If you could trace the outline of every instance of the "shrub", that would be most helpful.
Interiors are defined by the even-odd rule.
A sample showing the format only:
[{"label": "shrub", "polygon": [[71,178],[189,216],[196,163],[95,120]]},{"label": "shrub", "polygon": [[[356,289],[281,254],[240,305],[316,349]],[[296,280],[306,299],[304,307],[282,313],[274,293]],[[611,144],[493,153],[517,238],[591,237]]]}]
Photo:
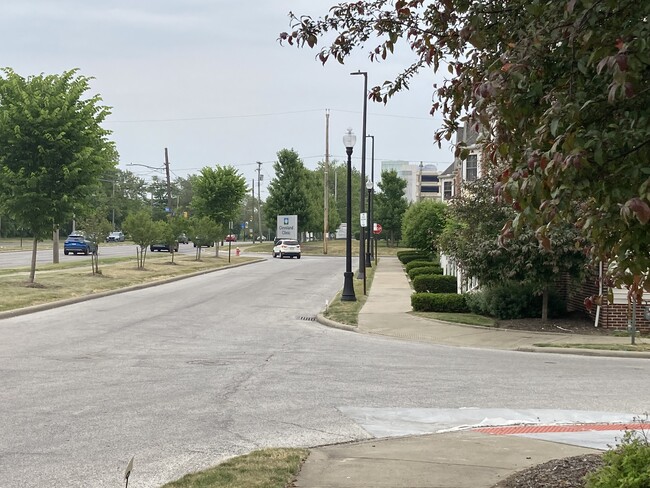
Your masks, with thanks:
[{"label": "shrub", "polygon": [[416,267],[408,271],[408,276],[412,281],[416,276],[423,275],[442,275],[443,271],[441,267],[437,266],[424,266],[422,267]]},{"label": "shrub", "polygon": [[429,275],[421,275],[415,277],[413,280],[413,288],[418,293],[422,293],[426,292],[433,293],[451,293],[455,294],[457,290],[457,280],[455,276]]},{"label": "shrub", "polygon": [[465,302],[465,296],[457,294],[437,293],[415,293],[411,295],[411,305],[414,311],[431,312],[464,313],[468,311]]},{"label": "shrub", "polygon": [[428,267],[432,266],[437,265],[434,261],[431,260],[417,259],[407,263],[405,266],[405,269],[407,273],[411,271],[412,269],[420,267]]},{"label": "shrub", "polygon": [[489,315],[486,310],[485,303],[485,293],[481,291],[474,291],[465,294],[466,303],[469,310],[472,313],[480,315]]},{"label": "shrub", "polygon": [[[506,283],[486,288],[483,292],[482,300],[477,303],[470,298],[470,306],[475,309],[479,304],[482,310],[473,313],[482,313],[502,320],[533,317],[541,317],[542,307],[542,296],[535,294],[532,287],[513,282]],[[555,292],[550,292],[549,297],[549,317],[560,316],[565,310],[565,305]]]},{"label": "shrub", "polygon": [[627,431],[621,443],[616,449],[608,451],[603,455],[605,465],[594,473],[589,474],[586,478],[586,488],[617,488],[621,487],[632,488],[646,488],[650,486],[650,443],[645,431],[638,433],[634,431]]},{"label": "shrub", "polygon": [[399,259],[402,263],[403,264],[405,265],[412,261],[419,260],[430,260],[430,257],[428,253],[424,253],[419,252],[415,253],[403,254]]}]

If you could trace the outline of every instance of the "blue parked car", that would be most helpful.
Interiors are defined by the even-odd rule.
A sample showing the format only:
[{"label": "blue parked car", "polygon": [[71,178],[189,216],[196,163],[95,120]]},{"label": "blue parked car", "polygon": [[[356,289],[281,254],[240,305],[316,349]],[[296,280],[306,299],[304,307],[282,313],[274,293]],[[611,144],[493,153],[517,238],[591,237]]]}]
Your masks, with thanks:
[{"label": "blue parked car", "polygon": [[76,254],[81,253],[86,255],[97,252],[97,247],[95,243],[91,241],[86,238],[85,234],[78,232],[70,234],[64,243],[64,254],[67,255],[71,253]]}]

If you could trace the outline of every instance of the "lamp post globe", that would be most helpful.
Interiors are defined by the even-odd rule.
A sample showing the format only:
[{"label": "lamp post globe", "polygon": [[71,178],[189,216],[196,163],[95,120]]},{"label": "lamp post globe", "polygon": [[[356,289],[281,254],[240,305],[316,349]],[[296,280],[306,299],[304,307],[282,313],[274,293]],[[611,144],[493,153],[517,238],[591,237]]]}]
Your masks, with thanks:
[{"label": "lamp post globe", "polygon": [[356,297],[353,283],[352,260],[351,250],[352,232],[352,226],[351,191],[352,193],[351,178],[352,174],[351,169],[351,158],[356,138],[350,127],[346,132],[343,138],[343,143],[346,149],[347,159],[346,204],[346,266],[344,274],[344,284],[341,296],[341,301],[356,301]]}]

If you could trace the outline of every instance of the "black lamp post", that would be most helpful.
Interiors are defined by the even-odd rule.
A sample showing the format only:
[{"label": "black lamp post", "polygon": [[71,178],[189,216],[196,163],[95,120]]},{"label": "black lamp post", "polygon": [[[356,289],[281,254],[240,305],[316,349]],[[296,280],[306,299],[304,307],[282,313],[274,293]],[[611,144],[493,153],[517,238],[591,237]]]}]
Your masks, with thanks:
[{"label": "black lamp post", "polygon": [[[366,179],[365,173],[366,153],[367,108],[368,90],[368,73],[359,71],[350,73],[352,75],[362,75],[364,78],[364,95],[363,108],[362,131],[363,132],[362,139],[361,173],[360,204],[359,213],[365,213],[365,198],[364,183]],[[359,279],[365,279],[365,269],[366,261],[364,257],[365,253],[365,247],[364,243],[365,237],[362,227],[361,229],[359,238],[360,242],[359,259],[359,271],[357,277]]]},{"label": "black lamp post", "polygon": [[[374,202],[373,200],[374,194],[374,184],[375,180],[374,173],[374,161],[375,139],[374,135],[367,135],[366,137],[372,139],[371,154],[371,177],[370,179],[373,184],[373,191],[369,193],[368,208],[368,220],[371,227],[370,231],[374,233],[374,225],[372,215],[372,210]],[[369,243],[368,247],[370,250],[370,254],[369,259],[371,260],[367,262],[367,266],[371,266],[371,262],[373,257],[374,251],[371,243]],[[369,232],[369,238],[371,235]]]},{"label": "black lamp post", "polygon": [[372,221],[371,212],[371,197],[374,185],[373,181],[369,180],[366,183],[366,188],[368,192],[368,204],[367,227],[367,239],[366,262],[366,268],[372,267],[371,258],[371,241],[372,233],[371,235],[373,225]]},{"label": "black lamp post", "polygon": [[352,133],[352,129],[348,129],[343,138],[343,143],[346,148],[347,158],[347,173],[346,190],[347,190],[346,203],[346,269],[344,273],[344,284],[341,299],[343,301],[356,301],[356,299],[353,282],[352,261],[352,251],[351,247],[352,243],[352,218],[351,199],[352,187],[351,183],[352,173],[351,168],[352,164],[351,157],[353,151],[353,147],[356,141],[356,136]]}]

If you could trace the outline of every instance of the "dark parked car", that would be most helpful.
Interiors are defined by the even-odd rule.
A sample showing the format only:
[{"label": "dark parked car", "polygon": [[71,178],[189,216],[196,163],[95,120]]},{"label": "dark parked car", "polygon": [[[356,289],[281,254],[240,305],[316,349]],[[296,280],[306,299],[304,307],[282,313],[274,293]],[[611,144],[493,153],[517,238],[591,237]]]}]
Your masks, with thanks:
[{"label": "dark parked car", "polygon": [[86,255],[97,252],[97,245],[91,241],[86,238],[85,234],[79,232],[75,232],[70,234],[64,243],[64,254],[67,255],[71,253],[76,254],[81,253]]},{"label": "dark parked car", "polygon": [[214,245],[214,241],[209,240],[198,237],[193,238],[193,243],[194,247],[213,247]]},{"label": "dark parked car", "polygon": [[[154,243],[150,245],[150,249],[152,252],[157,251],[165,251],[170,252],[170,245],[167,243]],[[178,241],[174,243],[174,252],[178,252],[179,250],[179,245]]]}]

